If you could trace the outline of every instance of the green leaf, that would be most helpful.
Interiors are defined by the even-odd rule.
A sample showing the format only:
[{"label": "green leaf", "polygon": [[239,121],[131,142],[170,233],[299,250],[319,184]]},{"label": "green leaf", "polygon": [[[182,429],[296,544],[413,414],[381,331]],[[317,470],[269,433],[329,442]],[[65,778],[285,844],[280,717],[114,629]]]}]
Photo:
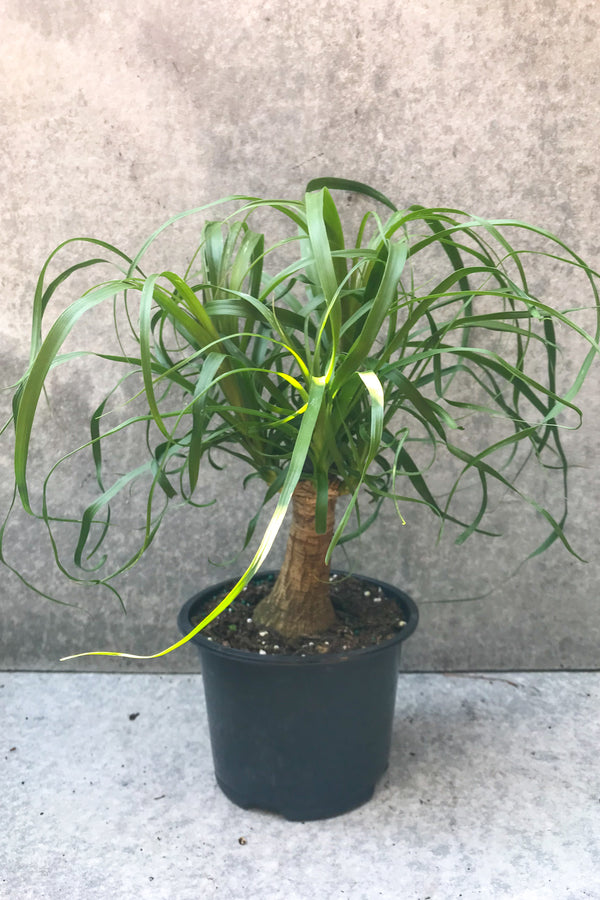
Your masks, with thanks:
[{"label": "green leaf", "polygon": [[382,326],[384,319],[397,295],[398,282],[407,257],[407,245],[403,242],[389,244],[388,255],[382,279],[373,301],[361,333],[350,350],[347,356],[339,366],[334,377],[331,390],[334,394],[346,379],[359,369],[364,363]]},{"label": "green leaf", "polygon": [[47,376],[62,345],[78,320],[88,311],[128,286],[127,282],[109,282],[94,289],[76,301],[63,311],[52,326],[30,366],[21,393],[15,425],[15,478],[22,504],[26,511],[32,513],[29,501],[26,473],[27,459],[32,427],[38,402]]},{"label": "green leaf", "polygon": [[363,483],[370,465],[379,451],[383,430],[384,400],[383,387],[374,372],[362,372],[358,374],[368,393],[371,406],[370,437],[361,476],[332,539],[326,554],[326,562],[329,562],[333,551],[344,531],[351,514],[356,504],[360,488]]},{"label": "green leaf", "polygon": [[333,190],[339,190],[361,194],[385,205],[394,211],[398,208],[385,195],[369,186],[358,181],[334,177],[321,177],[310,181],[307,186],[307,192],[320,190],[326,188]]}]

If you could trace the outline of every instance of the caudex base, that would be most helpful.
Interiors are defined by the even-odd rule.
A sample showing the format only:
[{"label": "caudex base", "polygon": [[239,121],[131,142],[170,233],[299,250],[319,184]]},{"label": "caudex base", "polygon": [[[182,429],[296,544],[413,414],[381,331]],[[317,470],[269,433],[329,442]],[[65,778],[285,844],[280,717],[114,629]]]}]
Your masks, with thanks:
[{"label": "caudex base", "polygon": [[253,618],[255,623],[275,630],[287,638],[302,635],[317,635],[331,627],[337,618],[329,596],[330,565],[325,562],[325,555],[332,538],[335,525],[335,508],[339,490],[337,481],[330,481],[328,496],[327,527],[325,533],[317,533],[315,529],[316,489],[311,481],[300,481],[294,492],[292,500],[292,521],[284,559],[280,572],[271,591],[255,608]]}]

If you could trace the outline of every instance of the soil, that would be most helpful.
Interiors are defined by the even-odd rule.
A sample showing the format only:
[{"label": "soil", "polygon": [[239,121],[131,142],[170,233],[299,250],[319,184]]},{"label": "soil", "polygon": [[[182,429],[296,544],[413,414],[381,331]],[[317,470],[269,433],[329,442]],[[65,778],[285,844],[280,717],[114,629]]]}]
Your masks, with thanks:
[{"label": "soil", "polygon": [[[339,653],[373,646],[393,637],[407,624],[395,599],[387,594],[379,587],[355,577],[343,577],[331,575],[330,595],[338,620],[332,628],[319,634],[287,639],[277,632],[255,624],[252,619],[253,608],[269,591],[273,582],[272,576],[247,586],[231,605],[203,630],[203,636],[227,647],[267,654],[279,654],[304,656],[312,654]],[[224,592],[207,599],[191,619],[196,624],[225,596]]]}]

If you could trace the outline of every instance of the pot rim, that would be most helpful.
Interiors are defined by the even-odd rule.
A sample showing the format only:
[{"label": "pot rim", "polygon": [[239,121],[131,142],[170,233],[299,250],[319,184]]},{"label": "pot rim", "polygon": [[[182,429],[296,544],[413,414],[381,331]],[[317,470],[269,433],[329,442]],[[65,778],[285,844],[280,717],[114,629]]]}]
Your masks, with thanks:
[{"label": "pot rim", "polygon": [[[376,578],[332,569],[331,575],[350,575],[382,588],[385,592],[393,595],[399,604],[407,624],[396,634],[388,639],[370,647],[354,649],[344,652],[328,654],[311,654],[304,656],[293,654],[268,654],[262,655],[255,651],[227,647],[198,633],[189,641],[204,651],[208,651],[240,661],[252,664],[281,665],[323,665],[336,663],[387,650],[409,638],[417,627],[419,616],[417,605],[411,597],[400,589]],[[237,578],[233,577],[215,585],[211,585],[198,592],[185,602],[179,613],[177,621],[180,632],[186,636],[192,629],[190,616],[195,605],[209,595],[219,593],[236,583]],[[278,570],[264,570],[253,577],[252,582],[261,581],[273,578],[278,574]]]}]

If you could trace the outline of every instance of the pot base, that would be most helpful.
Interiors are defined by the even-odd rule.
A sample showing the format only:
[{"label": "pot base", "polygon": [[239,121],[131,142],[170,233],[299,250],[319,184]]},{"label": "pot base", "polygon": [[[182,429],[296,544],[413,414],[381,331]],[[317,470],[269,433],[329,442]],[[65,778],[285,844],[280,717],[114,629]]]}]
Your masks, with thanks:
[{"label": "pot base", "polygon": [[247,810],[256,809],[280,815],[289,821],[312,821],[329,818],[333,818],[351,811],[363,805],[371,799],[374,793],[376,784],[362,788],[353,795],[347,791],[343,802],[338,802],[326,807],[321,800],[318,807],[312,806],[301,807],[296,798],[288,807],[283,803],[272,806],[257,805],[255,799],[230,787],[216,776],[217,784],[230,801],[240,808]]}]

